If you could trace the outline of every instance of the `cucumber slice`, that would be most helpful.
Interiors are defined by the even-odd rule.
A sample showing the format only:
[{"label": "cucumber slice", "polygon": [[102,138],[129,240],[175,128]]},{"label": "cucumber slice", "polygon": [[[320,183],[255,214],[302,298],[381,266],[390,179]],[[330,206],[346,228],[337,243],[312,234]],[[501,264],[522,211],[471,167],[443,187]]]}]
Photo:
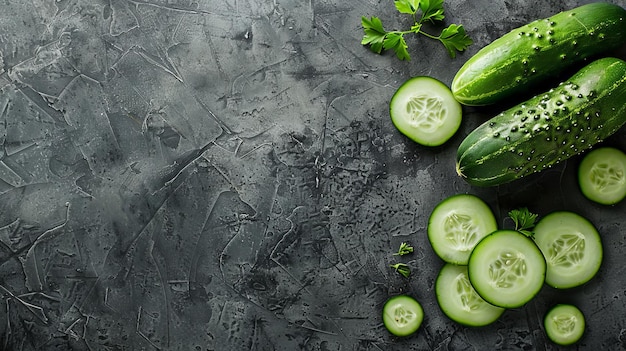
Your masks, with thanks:
[{"label": "cucumber slice", "polygon": [[493,305],[505,308],[514,308],[522,306],[532,299],[541,289],[544,282],[546,270],[546,262],[540,250],[533,240],[517,231],[511,230],[498,230],[482,239],[476,246],[470,256],[468,264],[468,273],[471,283],[482,298]]},{"label": "cucumber slice", "polygon": [[579,166],[578,175],[578,180],[581,191],[589,200],[606,205],[610,205],[618,203],[626,197],[626,154],[618,149],[610,147],[603,147],[594,150],[586,154]]},{"label": "cucumber slice", "polygon": [[461,122],[462,110],[460,103],[456,101],[448,87],[440,81],[434,78],[426,76],[417,76],[408,80],[400,86],[391,99],[390,104],[390,115],[393,123],[400,132],[412,140],[424,146],[439,146],[451,138],[458,130]]},{"label": "cucumber slice", "polygon": [[467,265],[470,254],[478,242],[484,237],[497,229],[497,224],[494,214],[486,203],[475,195],[465,194],[458,194],[446,198],[435,207],[430,215],[427,229],[429,241],[436,254],[447,263],[462,265]]},{"label": "cucumber slice", "polygon": [[407,336],[412,334],[418,330],[422,323],[424,315],[422,307],[413,297],[406,295],[400,295],[389,298],[383,307],[382,318],[383,316],[383,323],[389,332],[397,336]]},{"label": "cucumber slice", "polygon": [[436,297],[439,305],[444,314],[454,321],[461,324],[474,327],[485,326],[494,322],[501,316],[505,309],[490,304],[483,299],[474,289],[469,280],[467,266],[462,266],[450,264],[445,264],[440,271],[435,284]]},{"label": "cucumber slice", "polygon": [[546,283],[552,287],[565,289],[581,285],[589,281],[599,270],[603,257],[603,249],[600,236],[597,230],[591,222],[578,214],[566,211],[558,211],[547,215],[538,222],[534,229],[534,241],[543,253],[547,264]]},{"label": "cucumber slice", "polygon": [[573,344],[580,340],[583,335],[585,328],[585,318],[582,312],[576,306],[568,304],[558,304],[549,310],[544,319],[544,326],[546,334],[551,341],[559,345],[563,345],[564,346]]}]

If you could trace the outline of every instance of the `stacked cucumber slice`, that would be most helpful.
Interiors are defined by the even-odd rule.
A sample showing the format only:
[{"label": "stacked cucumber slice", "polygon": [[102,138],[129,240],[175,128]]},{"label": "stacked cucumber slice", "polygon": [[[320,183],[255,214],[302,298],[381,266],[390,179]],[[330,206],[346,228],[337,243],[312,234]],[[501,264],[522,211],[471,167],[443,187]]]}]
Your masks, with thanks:
[{"label": "stacked cucumber slice", "polygon": [[[591,222],[578,214],[567,211],[553,212],[541,218],[532,231],[497,227],[495,217],[488,205],[475,195],[461,194],[446,198],[435,207],[429,218],[428,237],[433,250],[445,263],[441,269],[435,284],[436,297],[442,311],[447,317],[460,324],[477,327],[494,323],[507,309],[522,307],[540,293],[545,284],[558,289],[568,289],[587,283],[596,275],[602,262],[603,250],[599,233]],[[546,314],[544,326],[548,337],[557,344],[575,343],[584,332],[584,315],[574,306],[561,304],[556,306]]]}]

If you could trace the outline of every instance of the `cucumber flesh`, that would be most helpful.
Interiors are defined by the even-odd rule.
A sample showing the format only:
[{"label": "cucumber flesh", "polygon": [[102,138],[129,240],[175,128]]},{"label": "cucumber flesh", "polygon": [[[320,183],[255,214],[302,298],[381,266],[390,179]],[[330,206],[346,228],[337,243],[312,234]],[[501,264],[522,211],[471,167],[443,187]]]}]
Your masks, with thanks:
[{"label": "cucumber flesh", "polygon": [[435,290],[438,303],[442,311],[452,320],[461,324],[474,327],[485,326],[495,322],[503,313],[505,309],[490,304],[477,294],[469,280],[467,266],[454,265],[448,263],[442,267],[435,283]]},{"label": "cucumber flesh", "polygon": [[549,310],[544,319],[544,326],[546,334],[550,340],[556,344],[564,346],[573,344],[580,340],[584,333],[585,329],[585,318],[582,312],[576,306],[568,304],[558,304]]},{"label": "cucumber flesh", "polygon": [[626,196],[626,154],[618,149],[610,147],[603,147],[594,150],[585,155],[579,167],[578,176],[578,180],[581,191],[588,199],[597,203],[607,205],[613,205],[623,200]]},{"label": "cucumber flesh", "polygon": [[467,265],[470,255],[476,244],[484,237],[497,229],[497,224],[494,214],[486,203],[478,197],[470,194],[457,194],[449,197],[440,202],[433,210],[429,218],[427,231],[430,244],[437,255],[445,262],[460,265]]},{"label": "cucumber flesh", "polygon": [[417,143],[426,146],[438,146],[445,143],[456,133],[460,126],[462,115],[461,105],[455,100],[449,88],[442,82],[434,78],[426,76],[418,76],[410,79],[400,86],[391,99],[390,104],[390,115],[393,123],[400,132]]},{"label": "cucumber flesh", "polygon": [[413,334],[418,330],[422,323],[424,315],[423,309],[419,302],[412,297],[407,295],[400,295],[389,298],[383,307],[382,315],[383,323],[390,333],[397,336],[407,336]]},{"label": "cucumber flesh", "polygon": [[546,270],[546,262],[540,250],[531,239],[518,231],[508,230],[498,230],[482,239],[476,246],[470,256],[468,264],[468,273],[470,280],[476,291],[484,300],[494,305],[505,308],[512,308],[521,307],[533,298],[541,289],[544,283]]},{"label": "cucumber flesh", "polygon": [[547,264],[546,283],[552,287],[564,289],[579,286],[591,280],[599,270],[603,257],[603,249],[599,233],[591,222],[578,214],[566,211],[558,211],[547,215],[540,220],[535,227],[533,239],[544,255]]}]

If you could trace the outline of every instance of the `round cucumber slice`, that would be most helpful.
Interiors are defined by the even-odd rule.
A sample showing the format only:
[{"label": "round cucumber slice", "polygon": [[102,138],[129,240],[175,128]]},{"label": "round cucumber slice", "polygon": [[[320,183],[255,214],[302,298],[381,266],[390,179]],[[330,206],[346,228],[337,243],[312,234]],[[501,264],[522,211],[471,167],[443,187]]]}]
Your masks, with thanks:
[{"label": "round cucumber slice", "polygon": [[467,265],[470,254],[478,242],[484,237],[497,229],[497,224],[494,214],[487,204],[475,195],[465,194],[458,194],[446,198],[434,208],[429,218],[427,231],[430,244],[437,255],[446,262],[461,265]]},{"label": "round cucumber slice", "polygon": [[400,295],[389,298],[383,307],[382,318],[383,316],[383,323],[390,333],[397,336],[407,336],[412,334],[418,330],[422,323],[424,315],[422,307],[413,297],[406,295]]},{"label": "round cucumber slice", "polygon": [[579,166],[578,175],[579,186],[583,194],[590,200],[600,204],[609,205],[615,204],[626,198],[626,154],[618,149],[610,147],[603,147],[594,150],[585,155]]},{"label": "round cucumber slice", "polygon": [[467,266],[462,266],[450,264],[445,264],[440,271],[435,284],[436,297],[439,305],[444,314],[454,321],[461,324],[474,327],[485,326],[494,322],[501,316],[505,309],[490,304],[483,299],[474,289],[469,280]]},{"label": "round cucumber slice", "polygon": [[400,132],[412,140],[422,145],[429,146],[439,146],[451,138],[458,130],[461,122],[462,110],[460,103],[456,101],[448,87],[440,81],[434,78],[426,76],[417,76],[408,80],[400,86],[391,99],[390,104],[390,115],[393,123]]},{"label": "round cucumber slice", "polygon": [[470,281],[479,295],[486,301],[494,305],[505,308],[514,308],[522,306],[532,299],[541,289],[544,282],[546,270],[546,262],[540,250],[533,240],[517,231],[509,230],[498,230],[482,239],[476,246],[470,256],[468,264],[468,273]]},{"label": "round cucumber slice", "polygon": [[578,214],[566,211],[558,211],[547,215],[538,222],[534,229],[534,241],[543,253],[547,263],[546,283],[553,287],[562,289],[576,287],[589,281],[599,270],[603,257],[603,249],[600,236],[597,230],[591,222]]},{"label": "round cucumber slice", "polygon": [[546,334],[550,340],[556,344],[565,346],[573,344],[580,340],[584,333],[585,329],[585,318],[582,312],[576,306],[568,304],[558,304],[549,310],[544,319],[544,326]]}]

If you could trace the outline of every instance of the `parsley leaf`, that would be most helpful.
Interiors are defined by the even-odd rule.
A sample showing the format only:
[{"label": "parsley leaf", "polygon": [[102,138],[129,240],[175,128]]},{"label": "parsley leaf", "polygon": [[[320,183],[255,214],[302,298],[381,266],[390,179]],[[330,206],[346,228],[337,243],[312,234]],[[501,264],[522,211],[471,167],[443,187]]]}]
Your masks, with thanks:
[{"label": "parsley leaf", "polygon": [[419,9],[420,5],[420,0],[395,0],[394,3],[396,9],[401,13],[414,15]]},{"label": "parsley leaf", "polygon": [[515,230],[518,231],[527,236],[531,237],[535,234],[532,231],[537,221],[538,215],[530,212],[527,208],[521,208],[509,211],[509,216],[513,221],[515,225]]},{"label": "parsley leaf", "polygon": [[393,255],[403,256],[404,255],[414,252],[414,248],[410,245],[405,242],[402,242],[400,245],[398,252],[394,253]]},{"label": "parsley leaf", "polygon": [[383,43],[383,47],[387,50],[392,49],[396,52],[397,57],[401,60],[410,60],[410,56],[407,49],[408,47],[402,33],[397,33],[393,32],[387,34]]},{"label": "parsley leaf", "polygon": [[[464,51],[472,42],[462,25],[452,24],[443,30],[439,36],[428,34],[422,30],[422,24],[427,21],[432,22],[442,21],[445,18],[443,4],[444,0],[395,0],[394,5],[399,13],[411,15],[414,20],[409,30],[399,31],[398,30],[390,31],[385,30],[381,21],[378,17],[362,17],[361,21],[364,32],[361,44],[370,46],[371,51],[380,54],[384,51],[392,49],[400,60],[410,60],[410,55],[408,51],[408,46],[404,37],[405,34],[421,34],[432,39],[439,40],[446,48],[451,58],[456,57],[456,51]],[[416,16],[421,10],[421,16]]]},{"label": "parsley leaf", "polygon": [[420,3],[420,8],[422,11],[422,22],[428,20],[432,22],[436,21],[440,21],[444,19],[443,0],[422,0]]},{"label": "parsley leaf", "polygon": [[370,45],[370,49],[374,52],[380,54],[383,48],[383,44],[386,34],[380,19],[376,17],[372,17],[368,20],[366,17],[362,17],[362,25],[364,29],[365,34],[361,42],[362,45]]},{"label": "parsley leaf", "polygon": [[407,264],[401,263],[397,263],[390,266],[393,268],[400,274],[406,278],[407,278],[410,276],[411,272],[410,268]]},{"label": "parsley leaf", "polygon": [[439,37],[439,39],[447,49],[449,54],[454,59],[456,55],[456,51],[463,51],[473,43],[472,39],[467,35],[463,26],[455,24],[451,24],[451,25],[444,29]]}]

